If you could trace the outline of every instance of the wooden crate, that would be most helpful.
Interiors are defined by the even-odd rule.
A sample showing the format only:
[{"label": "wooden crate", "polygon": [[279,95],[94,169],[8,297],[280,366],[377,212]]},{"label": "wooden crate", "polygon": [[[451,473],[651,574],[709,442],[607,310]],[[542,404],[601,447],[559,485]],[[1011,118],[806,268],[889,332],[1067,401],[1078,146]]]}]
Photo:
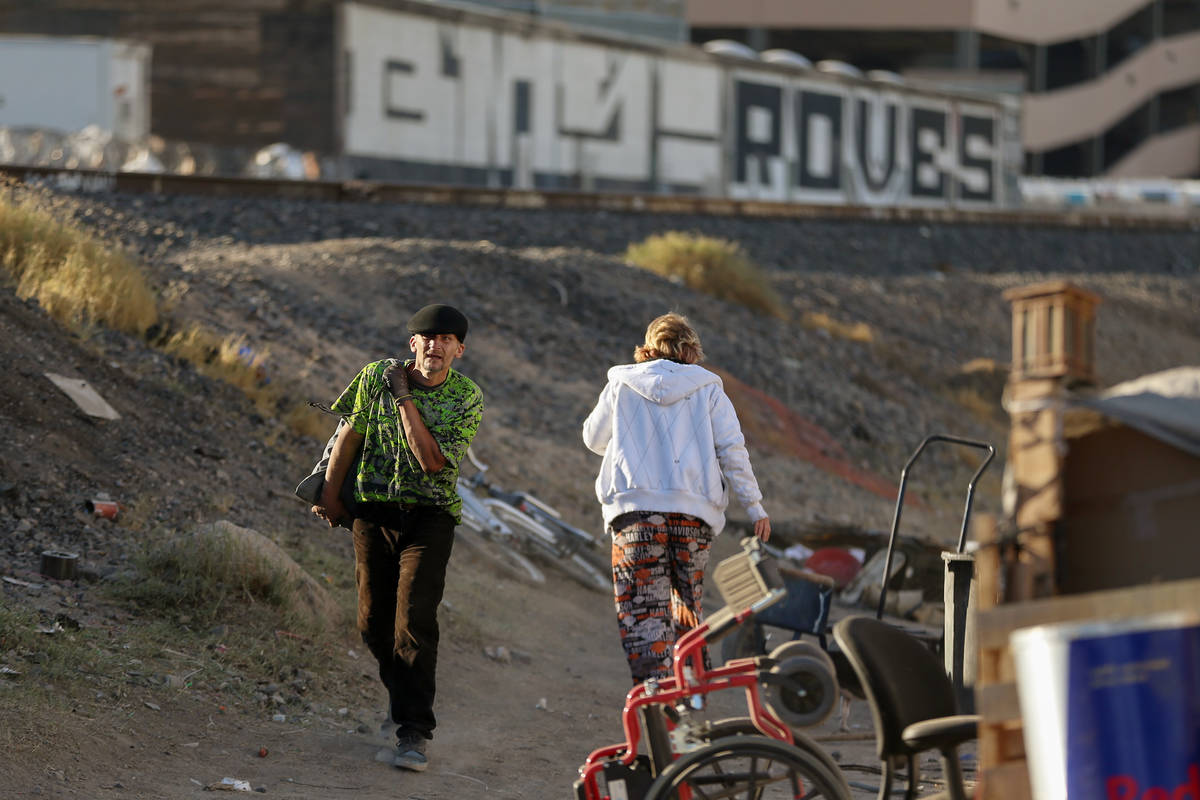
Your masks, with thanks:
[{"label": "wooden crate", "polygon": [[1176,610],[1195,610],[1200,608],[1200,578],[1195,578],[1077,595],[1061,596],[996,606],[978,611],[976,633],[979,650],[978,675],[976,685],[976,708],[981,717],[979,744],[978,800],[1028,800],[1031,795],[1025,756],[1022,725],[1013,659],[1009,647],[1009,635],[1017,629],[1049,623],[1088,621],[1112,621]]}]

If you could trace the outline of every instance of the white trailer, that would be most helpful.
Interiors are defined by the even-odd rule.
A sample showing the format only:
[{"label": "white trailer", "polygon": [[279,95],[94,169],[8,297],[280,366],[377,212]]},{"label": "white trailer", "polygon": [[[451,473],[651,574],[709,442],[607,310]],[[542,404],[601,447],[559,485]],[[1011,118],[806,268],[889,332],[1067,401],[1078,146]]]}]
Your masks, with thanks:
[{"label": "white trailer", "polygon": [[93,124],[123,140],[136,141],[150,133],[150,104],[149,75],[151,51],[149,45],[114,39],[0,35],[0,127],[48,129],[70,134]]}]

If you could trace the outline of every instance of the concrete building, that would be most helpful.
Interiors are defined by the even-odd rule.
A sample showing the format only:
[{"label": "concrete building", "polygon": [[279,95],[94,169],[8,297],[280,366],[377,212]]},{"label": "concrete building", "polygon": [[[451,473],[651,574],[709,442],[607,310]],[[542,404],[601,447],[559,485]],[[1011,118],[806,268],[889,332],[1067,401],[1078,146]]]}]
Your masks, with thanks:
[{"label": "concrete building", "polygon": [[684,42],[688,40],[688,28],[686,20],[686,0],[451,0],[447,5],[475,5],[507,12],[516,13],[629,36]]},{"label": "concrete building", "polygon": [[741,0],[687,0],[687,16],[693,43],[729,38],[761,51],[786,48],[817,64],[824,59],[846,62],[864,70],[889,70],[911,80],[932,80],[944,85],[1022,92],[1022,134],[1028,174],[1060,176],[1167,177],[1200,176],[1200,0],[820,0]]}]

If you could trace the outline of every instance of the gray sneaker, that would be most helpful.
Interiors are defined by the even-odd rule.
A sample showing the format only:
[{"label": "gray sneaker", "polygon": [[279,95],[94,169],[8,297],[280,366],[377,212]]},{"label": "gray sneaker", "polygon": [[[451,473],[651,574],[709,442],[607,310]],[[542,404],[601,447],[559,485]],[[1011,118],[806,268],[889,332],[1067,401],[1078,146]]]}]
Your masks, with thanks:
[{"label": "gray sneaker", "polygon": [[376,756],[376,760],[407,770],[420,772],[425,770],[429,764],[425,753],[426,739],[419,734],[400,734],[397,739],[396,746],[379,751]]}]

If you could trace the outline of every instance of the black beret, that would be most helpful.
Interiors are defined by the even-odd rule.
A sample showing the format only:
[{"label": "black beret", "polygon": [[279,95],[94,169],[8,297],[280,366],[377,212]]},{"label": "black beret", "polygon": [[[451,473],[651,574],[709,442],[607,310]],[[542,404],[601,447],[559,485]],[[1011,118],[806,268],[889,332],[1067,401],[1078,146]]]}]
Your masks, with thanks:
[{"label": "black beret", "polygon": [[448,305],[438,304],[431,304],[422,308],[410,317],[407,324],[408,331],[412,334],[434,335],[439,334],[455,334],[460,342],[464,342],[468,329],[468,320],[460,311]]}]

